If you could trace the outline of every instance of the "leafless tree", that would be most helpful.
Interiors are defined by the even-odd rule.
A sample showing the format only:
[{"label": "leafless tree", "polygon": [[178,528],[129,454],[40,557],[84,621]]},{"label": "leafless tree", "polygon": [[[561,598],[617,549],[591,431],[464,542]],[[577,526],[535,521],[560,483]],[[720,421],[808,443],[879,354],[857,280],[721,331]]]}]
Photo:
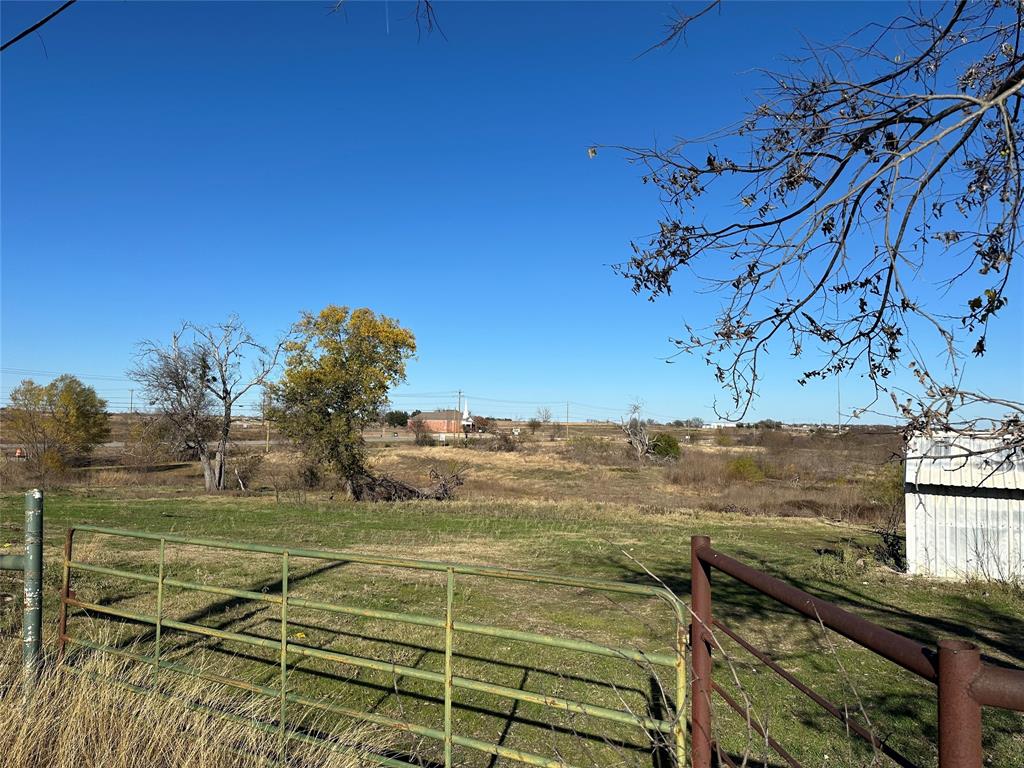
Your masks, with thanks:
[{"label": "leafless tree", "polygon": [[433,445],[433,438],[427,424],[423,419],[418,417],[411,417],[407,423],[407,427],[414,434],[414,441],[416,445]]},{"label": "leafless tree", "polygon": [[537,409],[536,418],[543,424],[548,424],[552,419],[552,413],[549,407],[541,407]]},{"label": "leafless tree", "polygon": [[284,342],[268,347],[257,342],[236,316],[232,315],[224,322],[207,327],[186,321],[174,335],[169,346],[146,340],[139,345],[136,364],[128,375],[142,386],[150,402],[169,423],[176,438],[186,449],[196,452],[203,468],[206,491],[224,490],[227,484],[225,470],[234,406],[249,391],[264,384],[275,367]]},{"label": "leafless tree", "polygon": [[651,440],[645,423],[641,416],[642,406],[638,403],[634,403],[631,407],[627,418],[620,421],[620,427],[625,435],[628,443],[633,451],[638,462],[642,460],[652,452]]},{"label": "leafless tree", "polygon": [[[706,327],[686,326],[686,335],[674,341],[679,351],[700,353],[732,396],[732,418],[743,419],[760,384],[760,366],[771,345],[782,345],[795,357],[822,352],[798,382],[859,371],[875,384],[875,397],[857,412],[872,410],[884,395],[913,432],[967,432],[993,426],[1006,446],[1024,446],[1024,404],[961,386],[964,358],[985,355],[989,326],[1006,304],[1012,258],[1020,245],[1022,194],[1020,113],[1024,96],[1023,3],[962,0],[941,6],[913,5],[887,23],[867,25],[834,45],[813,44],[783,72],[761,72],[768,85],[747,117],[716,134],[663,147],[625,148],[644,171],[643,181],[657,187],[668,211],[649,240],[633,246],[633,256],[617,269],[653,301],[683,281],[687,288],[704,286],[721,295],[721,309]],[[695,20],[720,4],[715,0],[697,14],[676,19],[663,43],[680,41]],[[910,370],[921,388],[904,389],[892,374]],[[977,419],[981,404],[990,418]]]}]

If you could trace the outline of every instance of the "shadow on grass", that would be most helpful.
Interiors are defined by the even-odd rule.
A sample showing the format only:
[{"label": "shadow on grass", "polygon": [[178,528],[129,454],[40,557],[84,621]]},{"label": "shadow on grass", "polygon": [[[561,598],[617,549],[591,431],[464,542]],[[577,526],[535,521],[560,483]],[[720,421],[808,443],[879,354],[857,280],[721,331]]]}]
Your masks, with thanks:
[{"label": "shadow on grass", "polygon": [[[652,753],[652,744],[638,728],[638,741],[615,738],[597,729],[581,729],[574,724],[566,726],[526,716],[521,711],[521,702],[512,699],[509,709],[494,705],[484,705],[455,700],[453,709],[496,720],[501,725],[495,743],[505,746],[515,726],[536,729],[634,753]],[[259,626],[269,623],[277,628],[279,619],[268,612],[274,609],[270,604],[256,604],[244,597],[225,597],[175,619],[224,631],[245,632],[254,636],[277,641],[280,633],[260,634]],[[444,705],[442,697],[402,687],[400,675],[391,685],[313,668],[313,660],[305,658],[289,662],[289,675],[303,674],[379,694],[366,711],[375,713],[387,704],[407,698],[431,705]],[[268,674],[256,676],[266,685],[278,677],[277,661],[250,653],[234,651],[226,646],[231,640],[198,635],[171,638],[180,633],[165,632],[163,658],[174,659],[201,651],[222,656],[226,660],[239,660],[267,667]],[[641,687],[618,686],[609,681],[590,676],[567,674],[541,666],[531,666],[488,656],[456,652],[454,658],[519,672],[517,689],[525,690],[531,673],[537,672],[577,684],[600,687],[619,694],[630,693],[644,699],[649,692]],[[328,649],[338,641],[375,642],[418,652],[415,659],[405,663],[418,668],[433,656],[443,655],[445,649],[406,640],[396,640],[298,621],[289,621],[288,627],[329,634],[329,639],[316,646]],[[105,621],[142,627],[145,631],[117,639],[115,646],[122,649],[155,640],[155,629],[150,625],[118,617],[100,616]],[[335,561],[292,576],[288,586],[293,586],[347,564]],[[279,593],[282,587],[281,579],[269,579],[248,587],[249,591]],[[140,596],[145,593],[120,593],[107,597],[106,605]],[[667,766],[665,755],[654,749],[652,758],[657,766]],[[647,711],[666,711],[647,699]],[[428,766],[432,764],[417,756],[413,764]],[[488,756],[489,768],[496,766],[498,757]],[[87,611],[75,610],[70,616],[90,615]]]},{"label": "shadow on grass", "polygon": [[[945,602],[963,618],[962,623],[944,617],[919,614],[906,610],[845,582],[831,583],[816,579],[808,579],[773,568],[758,557],[740,548],[727,553],[800,589],[874,623],[908,637],[929,648],[934,648],[940,638],[952,637],[972,641],[1024,664],[1024,612],[1014,612],[980,596],[956,592]],[[819,634],[821,630],[814,621],[722,572],[712,570],[712,613],[736,630],[751,622],[762,631],[777,626],[780,637],[761,645],[777,662],[788,661],[791,667],[803,666],[812,683],[816,676],[806,669],[809,655],[816,651],[802,646],[788,653],[778,649],[791,646],[794,622],[805,621]],[[868,726],[887,741],[890,737],[876,729],[883,723],[892,733],[892,742],[909,752],[925,742],[937,743],[936,693],[932,685],[892,664],[892,673],[903,674],[925,686],[921,693],[906,691],[865,693],[861,699],[838,706],[856,713],[861,705],[874,721]],[[1023,721],[1017,713],[991,708],[985,710],[985,748],[992,749],[1000,740],[1007,741],[1019,733]],[[793,716],[811,731],[821,732],[838,724],[833,717],[806,699],[810,712]],[[614,578],[636,584],[654,584],[652,577],[636,564],[608,560],[605,565],[618,572]],[[667,588],[687,602],[690,598],[691,580],[688,566],[684,571],[657,574]],[[1006,660],[983,655],[986,661],[998,666],[1007,666]],[[736,647],[745,660],[760,664]],[[852,688],[847,692],[859,699]],[[829,653],[824,645],[819,652]]]}]

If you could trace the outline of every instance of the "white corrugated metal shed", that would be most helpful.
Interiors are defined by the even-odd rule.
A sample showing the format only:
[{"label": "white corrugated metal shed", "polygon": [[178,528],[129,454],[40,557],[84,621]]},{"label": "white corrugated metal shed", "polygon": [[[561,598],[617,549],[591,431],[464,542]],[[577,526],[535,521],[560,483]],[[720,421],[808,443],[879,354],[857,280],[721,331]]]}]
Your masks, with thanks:
[{"label": "white corrugated metal shed", "polygon": [[967,437],[949,434],[914,437],[907,448],[905,497],[908,569],[910,573],[952,578],[980,577],[1007,580],[1024,578],[1024,454],[1003,449],[996,438],[980,434]]}]

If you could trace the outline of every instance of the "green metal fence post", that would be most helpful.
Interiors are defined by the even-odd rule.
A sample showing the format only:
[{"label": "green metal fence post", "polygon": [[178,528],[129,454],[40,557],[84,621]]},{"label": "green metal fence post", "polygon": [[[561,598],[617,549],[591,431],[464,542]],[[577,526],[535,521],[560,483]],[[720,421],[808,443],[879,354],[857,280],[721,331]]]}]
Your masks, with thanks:
[{"label": "green metal fence post", "polygon": [[444,682],[444,764],[445,768],[452,768],[452,749],[453,735],[452,712],[453,684],[452,652],[454,623],[453,618],[454,572],[453,568],[447,568],[446,600],[445,639]]},{"label": "green metal fence post", "polygon": [[288,615],[288,595],[289,561],[288,551],[285,550],[282,555],[282,590],[281,613],[280,652],[280,710],[279,721],[280,743],[280,759],[283,764],[287,758],[287,737],[286,714],[287,688],[287,649],[288,631],[287,627]]},{"label": "green metal fence post", "polygon": [[684,768],[685,764],[686,708],[686,660],[685,656],[687,623],[680,599],[675,598],[676,622],[676,678],[675,747],[675,760],[676,768]]},{"label": "green metal fence post", "polygon": [[161,645],[162,633],[163,595],[165,563],[165,539],[161,538],[159,548],[159,558],[156,605],[156,615],[153,675],[153,684],[156,688],[159,678]]},{"label": "green metal fence post", "polygon": [[67,633],[67,601],[71,594],[71,567],[73,544],[74,528],[67,528],[65,535],[62,572],[61,602],[59,606],[57,639],[58,653],[58,659],[63,659],[66,651]]},{"label": "green metal fence post", "polygon": [[42,548],[43,522],[43,493],[38,488],[26,493],[25,523],[23,653],[23,664],[28,684],[33,685],[39,668],[41,654],[42,616],[42,573],[43,569]]}]

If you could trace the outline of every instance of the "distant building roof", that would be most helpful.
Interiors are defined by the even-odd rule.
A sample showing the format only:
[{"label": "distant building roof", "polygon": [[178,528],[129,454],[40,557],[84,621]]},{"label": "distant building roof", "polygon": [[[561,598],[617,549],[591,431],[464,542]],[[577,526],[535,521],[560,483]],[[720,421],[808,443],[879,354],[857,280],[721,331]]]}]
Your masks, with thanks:
[{"label": "distant building roof", "polygon": [[462,420],[462,414],[460,411],[453,409],[441,410],[421,413],[412,418],[422,420]]}]

